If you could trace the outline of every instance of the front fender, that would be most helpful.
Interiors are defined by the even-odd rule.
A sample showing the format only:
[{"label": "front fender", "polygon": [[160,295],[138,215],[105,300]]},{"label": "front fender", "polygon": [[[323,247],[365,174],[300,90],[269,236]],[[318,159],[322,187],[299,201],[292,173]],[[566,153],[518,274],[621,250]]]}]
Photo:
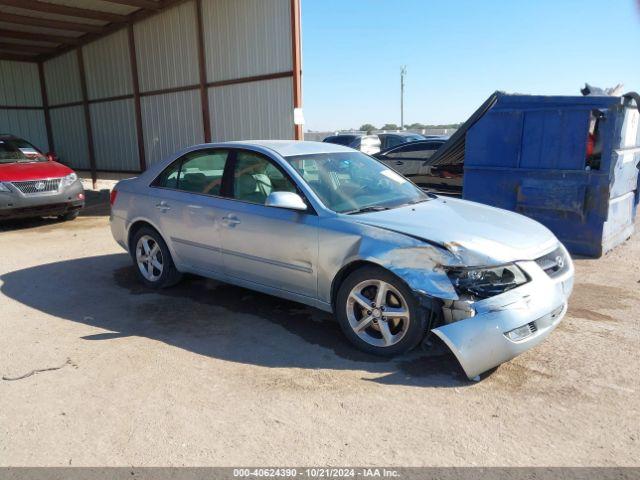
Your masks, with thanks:
[{"label": "front fender", "polygon": [[390,271],[407,283],[417,294],[444,299],[457,300],[458,296],[445,272],[444,266],[457,263],[456,257],[445,248],[399,233],[365,225],[342,222],[340,230],[321,228],[319,247],[318,290],[320,300],[330,304],[332,299],[332,286],[340,271],[354,263],[363,261],[377,265]]}]

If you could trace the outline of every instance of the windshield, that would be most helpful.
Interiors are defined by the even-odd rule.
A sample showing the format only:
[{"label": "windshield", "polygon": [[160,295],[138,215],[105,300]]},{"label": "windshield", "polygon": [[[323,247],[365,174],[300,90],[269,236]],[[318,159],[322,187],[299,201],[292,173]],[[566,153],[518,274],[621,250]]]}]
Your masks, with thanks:
[{"label": "windshield", "polygon": [[304,179],[327,208],[339,213],[360,213],[364,211],[388,209],[429,200],[428,196],[418,188],[399,174],[372,158],[359,152],[338,152],[285,157],[286,159]]},{"label": "windshield", "polygon": [[9,163],[17,163],[37,162],[48,161],[34,146],[23,140],[15,139],[0,139],[0,164]]}]

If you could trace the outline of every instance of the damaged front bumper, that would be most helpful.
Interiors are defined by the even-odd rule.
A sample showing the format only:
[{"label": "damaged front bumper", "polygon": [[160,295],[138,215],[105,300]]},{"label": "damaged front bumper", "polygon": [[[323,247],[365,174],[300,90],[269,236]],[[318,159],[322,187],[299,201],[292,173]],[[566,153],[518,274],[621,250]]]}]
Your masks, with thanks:
[{"label": "damaged front bumper", "polygon": [[569,256],[566,254],[567,267],[560,275],[553,277],[548,274],[534,261],[516,262],[532,279],[527,284],[497,296],[474,302],[449,302],[445,316],[451,322],[431,330],[447,345],[457,358],[467,376],[472,379],[480,374],[509,360],[537,345],[549,335],[562,319],[567,309],[567,302],[573,287],[574,269]]}]

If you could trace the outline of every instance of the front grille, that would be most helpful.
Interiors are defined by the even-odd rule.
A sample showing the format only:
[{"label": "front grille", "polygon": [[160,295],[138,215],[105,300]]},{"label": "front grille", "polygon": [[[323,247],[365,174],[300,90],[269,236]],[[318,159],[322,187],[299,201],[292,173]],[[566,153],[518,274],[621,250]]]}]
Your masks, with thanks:
[{"label": "front grille", "polygon": [[570,262],[562,248],[558,247],[557,249],[535,260],[538,265],[552,278],[554,278],[563,274],[568,270]]},{"label": "front grille", "polygon": [[12,185],[18,189],[22,193],[26,195],[33,195],[37,194],[54,192],[58,191],[61,182],[61,178],[52,179],[36,180],[17,182],[12,182]]}]

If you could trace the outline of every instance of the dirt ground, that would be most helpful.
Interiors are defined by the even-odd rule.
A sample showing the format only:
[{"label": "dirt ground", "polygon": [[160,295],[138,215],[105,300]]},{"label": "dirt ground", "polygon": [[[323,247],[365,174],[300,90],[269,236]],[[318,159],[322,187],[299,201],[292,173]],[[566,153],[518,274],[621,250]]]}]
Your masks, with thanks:
[{"label": "dirt ground", "polygon": [[542,345],[487,374],[478,383],[468,381],[450,355],[419,350],[399,359],[384,360],[358,353],[346,341],[329,315],[297,304],[210,281],[190,277],[177,287],[154,294],[137,283],[129,258],[111,238],[105,204],[90,206],[78,220],[68,223],[46,220],[13,222],[0,226],[0,376],[13,379],[37,369],[56,368],[16,380],[0,380],[0,466],[170,466],[306,465],[455,466],[475,465],[530,466],[637,465],[640,457],[640,294],[640,234],[600,260],[577,260],[576,284],[568,316]]}]

